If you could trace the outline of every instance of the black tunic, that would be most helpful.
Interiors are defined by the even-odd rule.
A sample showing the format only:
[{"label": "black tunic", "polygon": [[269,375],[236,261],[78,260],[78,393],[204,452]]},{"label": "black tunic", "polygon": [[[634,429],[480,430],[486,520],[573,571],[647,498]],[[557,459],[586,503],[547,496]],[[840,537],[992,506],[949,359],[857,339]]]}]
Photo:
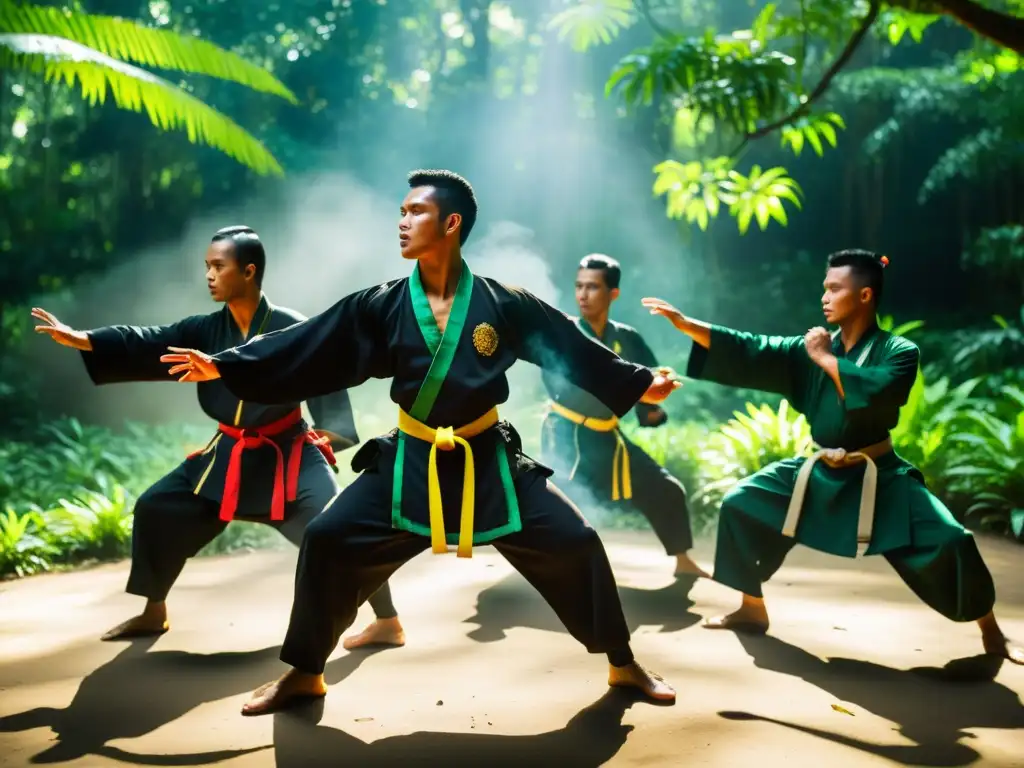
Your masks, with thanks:
[{"label": "black tunic", "polygon": [[[81,353],[93,384],[150,381],[174,382],[160,356],[167,353],[170,346],[195,349],[212,354],[241,345],[247,341],[225,305],[221,310],[209,314],[191,316],[172,324],[146,327],[117,325],[88,331],[93,350]],[[271,405],[238,398],[220,379],[197,384],[197,393],[202,412],[218,423],[234,427],[254,429],[272,424],[300,408],[303,399],[280,399]],[[238,510],[254,510],[253,515],[269,514],[278,453],[270,446],[266,445],[242,452],[241,484]],[[231,450],[237,440],[218,431],[202,453],[189,458],[183,465],[195,494],[219,502],[222,498]],[[339,450],[359,443],[348,393],[337,389],[324,389],[306,403],[317,428],[337,434],[342,440],[331,445]],[[290,309],[273,306],[264,296],[252,321],[248,340],[292,326],[304,320],[301,314]],[[287,477],[290,447],[294,438],[310,428],[301,419],[297,424],[272,438],[282,449]],[[323,471],[323,466],[317,462],[302,462],[300,471]]]},{"label": "black tunic", "polygon": [[[609,319],[601,337],[597,338],[589,323],[579,318],[572,319],[584,333],[596,339],[624,359],[649,368],[657,367],[656,357],[639,332],[630,326]],[[590,418],[605,420],[614,416],[611,410],[589,392],[577,386],[569,379],[555,370],[544,370],[542,374],[542,381],[549,396],[553,401],[575,412]],[[641,426],[657,426],[665,422],[664,413],[659,407],[638,402],[634,410]],[[660,417],[653,423],[649,420],[651,413],[661,413]]]},{"label": "black tunic", "polygon": [[[580,332],[569,317],[527,292],[484,277],[473,277],[466,263],[446,330],[461,329],[457,338],[444,338],[435,325],[419,283],[418,273],[346,296],[319,316],[214,356],[224,385],[239,398],[266,403],[290,402],[356,386],[369,378],[392,378],[391,400],[407,413],[413,413],[425,381],[440,385],[428,413],[418,419],[432,428],[465,426],[508,399],[507,371],[518,359],[561,372],[580,387],[586,388],[618,416],[628,412],[653,382],[650,369],[627,362]],[[539,466],[521,452],[519,436],[509,423],[502,422],[469,441],[474,455],[475,483],[474,545],[484,543],[522,529],[512,475]],[[429,536],[427,474],[430,445],[422,440],[406,439],[395,430],[364,445],[353,459],[353,470],[382,472],[394,478],[392,526]],[[448,542],[458,541],[464,462],[462,451],[439,452],[438,467]],[[451,351],[450,366],[432,365],[443,356],[430,351],[440,343]],[[464,301],[459,299],[466,280]]]}]

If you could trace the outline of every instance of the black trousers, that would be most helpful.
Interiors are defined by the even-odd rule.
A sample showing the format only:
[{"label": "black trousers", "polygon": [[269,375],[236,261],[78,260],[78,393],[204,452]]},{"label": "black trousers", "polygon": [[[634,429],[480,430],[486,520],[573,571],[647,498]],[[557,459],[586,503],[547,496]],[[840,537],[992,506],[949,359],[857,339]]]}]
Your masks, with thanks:
[{"label": "black trousers", "polygon": [[[192,481],[183,464],[148,488],[135,504],[132,541],[132,562],[126,592],[157,602],[164,601],[188,560],[224,530],[228,524],[220,520],[218,503],[194,494]],[[239,509],[238,516],[248,522],[259,522],[278,529],[283,536],[297,546],[301,543],[305,530],[338,492],[329,469],[301,478],[296,501],[286,503],[284,522],[271,521],[264,511],[262,516],[251,516],[252,510]],[[367,596],[378,618],[397,617],[388,585],[384,582],[377,593]]]},{"label": "black trousers", "polygon": [[[391,473],[365,471],[308,526],[299,552],[294,603],[280,659],[297,669],[312,674],[322,673],[343,632],[351,625],[362,602],[377,591],[399,567],[431,546],[428,538],[391,527]],[[630,663],[629,635],[612,569],[600,538],[570,501],[538,469],[521,473],[515,481],[523,529],[491,542],[495,548],[539,591],[572,635],[592,653],[605,653],[617,667]]]},{"label": "black trousers", "polygon": [[575,424],[556,414],[547,414],[542,430],[542,461],[555,470],[557,484],[574,503],[585,509],[593,504],[637,511],[645,517],[668,555],[684,554],[694,545],[685,487],[639,447],[621,436],[629,455],[632,491],[632,499],[612,501],[614,459],[617,436],[611,432],[597,432]]}]

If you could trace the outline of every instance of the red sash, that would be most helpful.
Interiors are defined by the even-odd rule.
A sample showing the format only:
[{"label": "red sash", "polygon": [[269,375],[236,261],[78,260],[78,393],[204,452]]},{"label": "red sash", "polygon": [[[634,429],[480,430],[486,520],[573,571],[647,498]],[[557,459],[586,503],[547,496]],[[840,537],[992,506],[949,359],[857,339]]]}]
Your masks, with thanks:
[{"label": "red sash", "polygon": [[[297,435],[292,441],[289,455],[287,485],[284,476],[284,457],[280,446],[270,438],[292,428],[302,420],[301,409],[296,409],[283,418],[264,426],[243,428],[222,424],[218,425],[218,430],[236,441],[232,448],[225,479],[219,518],[226,522],[233,521],[238,504],[241,484],[241,463],[243,451],[267,445],[273,447],[277,454],[270,520],[283,522],[285,501],[294,501],[296,497],[303,445],[309,443],[317,447],[332,466],[336,464],[336,459],[327,437],[320,437],[311,429]],[[203,452],[198,451],[188,456],[191,458]]]}]

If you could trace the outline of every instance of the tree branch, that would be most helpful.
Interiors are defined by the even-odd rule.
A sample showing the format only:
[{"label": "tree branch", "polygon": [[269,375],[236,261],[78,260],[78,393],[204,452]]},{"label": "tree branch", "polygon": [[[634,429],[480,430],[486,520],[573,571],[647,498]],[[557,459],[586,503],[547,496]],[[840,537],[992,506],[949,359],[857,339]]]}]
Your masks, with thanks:
[{"label": "tree branch", "polygon": [[835,76],[846,66],[876,20],[881,10],[881,0],[871,0],[869,11],[862,20],[858,28],[848,42],[843,50],[823,76],[815,88],[802,104],[786,116],[766,124],[747,134],[730,155],[735,156],[751,141],[765,136],[795,121],[808,112],[812,104],[826,92]]},{"label": "tree branch", "polygon": [[649,0],[634,0],[634,5],[648,24],[657,35],[666,38],[672,38],[676,35],[656,21],[650,8]]},{"label": "tree branch", "polygon": [[1024,54],[1024,19],[997,11],[983,6],[971,0],[936,0],[942,11],[975,33],[1020,54]]}]

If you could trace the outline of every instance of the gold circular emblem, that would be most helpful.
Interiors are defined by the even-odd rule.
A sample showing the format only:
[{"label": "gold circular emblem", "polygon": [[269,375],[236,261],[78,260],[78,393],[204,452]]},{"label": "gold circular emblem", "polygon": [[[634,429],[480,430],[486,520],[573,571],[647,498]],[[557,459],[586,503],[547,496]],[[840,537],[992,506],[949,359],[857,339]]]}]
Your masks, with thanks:
[{"label": "gold circular emblem", "polygon": [[613,345],[613,351],[617,354],[621,354],[622,350],[622,348],[620,342],[616,340]]},{"label": "gold circular emblem", "polygon": [[494,328],[489,323],[481,323],[474,329],[472,338],[474,346],[478,353],[484,356],[490,356],[496,351],[498,344],[498,336]]}]

